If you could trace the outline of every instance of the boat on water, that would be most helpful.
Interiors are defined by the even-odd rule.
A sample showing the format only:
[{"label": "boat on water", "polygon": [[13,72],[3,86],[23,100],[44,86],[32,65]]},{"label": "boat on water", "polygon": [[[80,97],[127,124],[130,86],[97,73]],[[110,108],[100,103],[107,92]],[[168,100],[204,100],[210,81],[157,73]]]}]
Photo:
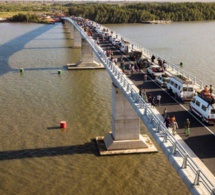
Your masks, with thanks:
[{"label": "boat on water", "polygon": [[7,20],[7,18],[1,18],[0,16],[0,22],[6,22]]},{"label": "boat on water", "polygon": [[170,20],[153,20],[151,21],[143,21],[140,23],[147,24],[167,24],[173,22]]}]

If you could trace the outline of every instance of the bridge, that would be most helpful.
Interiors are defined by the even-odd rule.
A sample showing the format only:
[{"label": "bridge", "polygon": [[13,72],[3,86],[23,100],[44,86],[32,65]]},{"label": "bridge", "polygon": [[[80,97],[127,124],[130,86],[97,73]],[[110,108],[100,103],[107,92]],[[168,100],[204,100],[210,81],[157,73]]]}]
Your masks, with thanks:
[{"label": "bridge", "polygon": [[[82,59],[80,63],[71,66],[77,69],[80,64],[80,69],[85,68],[100,68],[102,64],[107,71],[113,82],[112,89],[112,131],[103,136],[97,136],[97,142],[101,155],[121,153],[128,153],[155,152],[157,151],[150,139],[146,136],[139,133],[139,119],[143,121],[145,125],[165,154],[170,162],[184,182],[192,194],[215,194],[215,178],[211,171],[213,171],[215,162],[210,161],[207,168],[196,155],[198,151],[210,154],[212,160],[214,156],[214,131],[205,133],[206,138],[204,143],[206,143],[208,147],[206,151],[202,149],[205,145],[200,146],[200,143],[194,141],[194,147],[188,147],[185,137],[179,135],[183,130],[179,128],[179,133],[175,136],[165,127],[161,114],[163,107],[161,107],[154,109],[146,102],[142,98],[139,94],[139,90],[137,86],[143,85],[144,88],[150,89],[152,93],[158,89],[157,85],[150,79],[143,83],[143,74],[141,74],[130,76],[125,75],[119,67],[112,63],[105,53],[103,44],[98,45],[92,37],[87,35],[87,32],[74,20],[70,18],[63,18],[64,23],[69,30],[74,41],[74,47],[80,47],[82,51]],[[162,95],[166,102],[165,106],[169,105],[168,113],[170,109],[175,114],[178,119],[182,115],[187,118],[191,117],[186,107],[179,105],[174,98],[167,96],[163,90]],[[167,70],[172,74],[181,74],[192,80],[199,89],[206,85],[204,83],[178,67],[167,61]],[[135,44],[133,44],[134,49],[142,51],[143,55],[150,59],[152,53],[150,51]],[[204,128],[201,124],[198,124],[197,135],[201,136]],[[93,53],[99,59],[101,64],[96,64],[94,62]],[[192,116],[191,122],[197,121],[195,124],[199,123],[196,118]],[[117,33],[113,32],[115,36],[119,36]],[[91,23],[96,24],[92,20]]]}]

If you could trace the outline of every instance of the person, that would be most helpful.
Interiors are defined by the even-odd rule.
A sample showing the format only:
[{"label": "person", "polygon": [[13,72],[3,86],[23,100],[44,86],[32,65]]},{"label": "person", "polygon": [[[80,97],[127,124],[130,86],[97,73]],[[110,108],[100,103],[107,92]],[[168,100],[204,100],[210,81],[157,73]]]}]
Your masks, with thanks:
[{"label": "person", "polygon": [[120,64],[120,68],[123,69],[124,64],[124,60],[122,60]]},{"label": "person", "polygon": [[178,130],[178,124],[175,120],[172,125],[172,134],[175,135],[176,133],[177,128]]},{"label": "person", "polygon": [[147,95],[146,92],[145,88],[142,92],[142,97],[145,102],[149,102],[148,101]]},{"label": "person", "polygon": [[174,121],[175,123],[175,119],[176,120],[174,115],[173,114],[170,118],[170,125],[172,128]]},{"label": "person", "polygon": [[168,129],[170,126],[170,118],[168,114],[163,122],[165,123],[165,124]]},{"label": "person", "polygon": [[151,94],[148,94],[147,97],[148,101],[152,106],[152,99],[153,101]]},{"label": "person", "polygon": [[210,94],[214,93],[213,92],[213,86],[211,84],[209,90]]},{"label": "person", "polygon": [[163,68],[163,60],[162,62],[161,58],[158,58],[158,65]]},{"label": "person", "polygon": [[154,54],[153,56],[152,54],[151,61],[152,62],[154,62],[155,58]]},{"label": "person", "polygon": [[190,123],[189,119],[186,119],[186,120],[184,123],[185,133],[188,137],[190,134]]},{"label": "person", "polygon": [[158,106],[160,106],[161,96],[159,93],[157,96],[157,102]]},{"label": "person", "polygon": [[142,96],[142,87],[140,85],[139,91],[139,95]]},{"label": "person", "polygon": [[122,68],[122,72],[125,73],[126,68],[124,63],[123,62]]},{"label": "person", "polygon": [[131,65],[131,72],[134,73],[135,72],[135,68],[133,62]]},{"label": "person", "polygon": [[151,105],[153,109],[154,107],[155,105],[156,107],[156,102],[155,104],[156,98],[154,97],[153,96],[152,101]]},{"label": "person", "polygon": [[167,116],[167,109],[165,107],[163,113],[163,118],[165,119]]},{"label": "person", "polygon": [[163,68],[165,72],[167,68],[167,64],[165,60],[163,60]]},{"label": "person", "polygon": [[129,71],[130,76],[132,73],[132,69],[131,64],[130,62],[128,67]]},{"label": "person", "polygon": [[207,93],[208,93],[209,90],[207,84],[204,89],[204,92]]}]

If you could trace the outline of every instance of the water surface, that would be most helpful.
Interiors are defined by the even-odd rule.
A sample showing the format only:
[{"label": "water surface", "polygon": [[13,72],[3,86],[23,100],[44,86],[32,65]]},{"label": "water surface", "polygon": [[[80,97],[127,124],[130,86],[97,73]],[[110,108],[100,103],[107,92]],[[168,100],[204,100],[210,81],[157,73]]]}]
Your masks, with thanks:
[{"label": "water surface", "polygon": [[[189,194],[189,192],[158,146],[159,152],[155,154],[139,154],[101,157],[98,153],[94,140],[96,136],[102,136],[111,130],[111,80],[105,70],[69,71],[65,68],[66,63],[77,62],[80,58],[80,50],[69,48],[72,44],[68,34],[61,24],[52,25],[30,24],[16,24],[0,23],[0,105],[1,115],[0,132],[1,136],[0,149],[0,193],[5,195],[12,194],[101,194],[109,195],[118,194]],[[199,66],[203,71],[205,65],[214,63],[214,58],[210,52],[215,53],[211,43],[214,39],[215,32],[209,36],[209,41],[199,32],[202,28],[209,33],[213,30],[214,23],[206,22],[204,23],[179,23],[168,25],[144,25],[140,24],[118,25],[110,25],[113,29],[172,61],[176,63],[183,61],[184,67],[197,75]],[[61,120],[67,121],[67,129],[63,130],[59,128]],[[202,79],[212,82],[211,77],[201,71]],[[143,124],[141,122],[141,133],[147,133]],[[199,42],[193,41],[194,36],[199,35]],[[199,30],[194,29],[196,25],[200,25]],[[20,68],[24,68],[24,73],[20,73]],[[58,75],[58,70],[62,70],[62,74]],[[183,40],[183,44],[178,44]],[[199,62],[197,66],[194,62]]]}]

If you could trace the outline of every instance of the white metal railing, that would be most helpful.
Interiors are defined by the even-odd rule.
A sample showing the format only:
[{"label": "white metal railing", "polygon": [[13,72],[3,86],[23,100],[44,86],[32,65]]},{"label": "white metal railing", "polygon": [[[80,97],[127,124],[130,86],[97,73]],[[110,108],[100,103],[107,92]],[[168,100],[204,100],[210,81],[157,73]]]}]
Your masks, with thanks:
[{"label": "white metal railing", "polygon": [[[124,93],[127,94],[127,98],[131,100],[136,108],[139,116],[143,121],[143,117],[146,117],[151,124],[155,127],[155,133],[163,133],[163,142],[169,142],[172,146],[171,151],[172,155],[176,155],[176,152],[182,159],[183,157],[183,162],[181,166],[182,169],[190,168],[195,176],[193,183],[193,185],[197,185],[202,184],[205,188],[211,195],[215,195],[215,188],[214,184],[210,181],[201,169],[193,160],[191,157],[182,146],[168,130],[162,121],[156,116],[151,108],[147,104],[135,89],[129,82],[127,77],[124,75],[119,67],[114,65],[105,54],[101,47],[99,47],[91,37],[89,37],[77,23],[69,18],[63,18],[72,23],[79,31],[83,38],[85,38],[97,56],[105,67],[108,72],[110,76],[115,82],[121,86]],[[172,65],[170,65],[176,70],[178,68]],[[198,80],[195,78],[190,75],[190,78]],[[188,73],[182,72],[184,75]]]},{"label": "white metal railing", "polygon": [[[160,58],[162,61],[165,60],[168,68],[177,73],[178,74],[180,74],[191,80],[197,87],[198,88],[202,88],[206,85],[203,81],[192,75],[186,71],[182,69],[176,65],[164,59],[158,55],[151,51],[139,45],[133,41],[132,41],[127,38],[124,39],[132,44],[134,49],[140,51],[142,51],[142,55],[150,60],[152,55],[153,55],[157,58],[156,59]],[[115,36],[116,36],[117,34],[118,38],[123,38],[123,36],[110,29],[107,27],[100,25],[102,29],[103,28],[108,29],[109,32],[112,32],[112,35]]]}]

